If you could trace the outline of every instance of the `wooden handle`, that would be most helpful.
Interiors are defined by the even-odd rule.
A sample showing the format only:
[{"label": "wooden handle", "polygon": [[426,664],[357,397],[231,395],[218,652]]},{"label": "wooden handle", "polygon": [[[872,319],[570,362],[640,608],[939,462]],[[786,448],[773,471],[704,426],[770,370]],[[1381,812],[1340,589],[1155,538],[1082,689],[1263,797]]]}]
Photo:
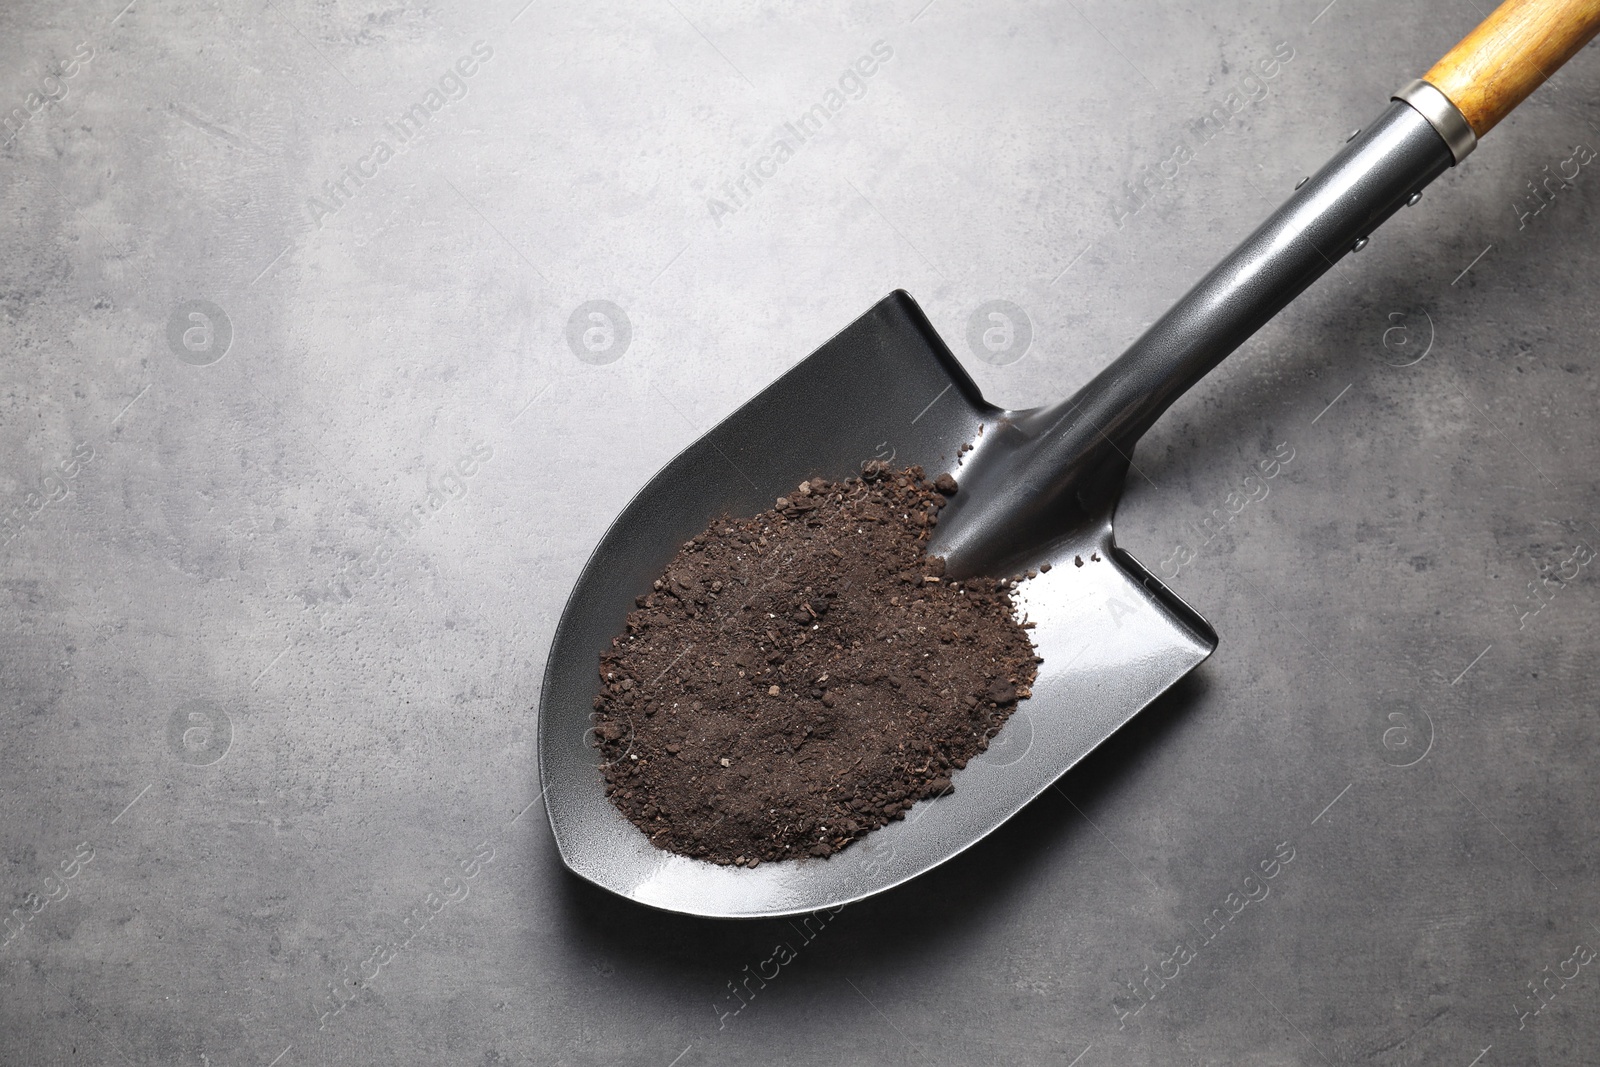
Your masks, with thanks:
[{"label": "wooden handle", "polygon": [[1431,68],[1423,79],[1445,94],[1467,120],[1475,134],[1480,138],[1558,69],[1600,31],[1600,0],[1507,0]]}]

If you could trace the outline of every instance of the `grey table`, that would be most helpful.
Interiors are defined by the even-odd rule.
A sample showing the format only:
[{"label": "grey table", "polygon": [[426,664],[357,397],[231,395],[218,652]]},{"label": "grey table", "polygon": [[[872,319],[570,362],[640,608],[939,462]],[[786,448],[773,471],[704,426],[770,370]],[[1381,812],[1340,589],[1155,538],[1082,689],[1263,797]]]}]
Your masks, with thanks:
[{"label": "grey table", "polygon": [[[537,682],[565,592],[607,521],[662,462],[896,286],[914,293],[993,399],[1017,407],[1057,398],[1083,383],[1342,141],[1481,17],[1475,3],[972,4],[949,0],[753,6],[695,3],[427,5],[20,1],[0,9],[2,397],[0,494],[0,878],[12,906],[0,955],[0,1059],[9,1064],[1078,1064],[1592,1064],[1600,1037],[1600,894],[1596,890],[1596,388],[1600,55],[1583,53],[1443,179],[1176,406],[1141,446],[1118,537],[1216,624],[1222,648],[1199,672],[979,849],[901,891],[807,923],[701,923],[650,912],[580,884],[560,868],[543,814],[534,756]],[[1229,497],[1274,459],[1266,497]],[[1015,306],[986,343],[992,300]]]}]

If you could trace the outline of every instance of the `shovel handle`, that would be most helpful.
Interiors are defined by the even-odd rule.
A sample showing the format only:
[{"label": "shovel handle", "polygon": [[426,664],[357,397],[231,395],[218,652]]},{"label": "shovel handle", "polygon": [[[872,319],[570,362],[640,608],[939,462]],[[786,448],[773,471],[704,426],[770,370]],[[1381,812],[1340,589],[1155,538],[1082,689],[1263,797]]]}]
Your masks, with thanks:
[{"label": "shovel handle", "polygon": [[1344,256],[1365,247],[1371,234],[1398,210],[1419,203],[1423,187],[1465,158],[1483,135],[1600,31],[1600,0],[1507,0],[1426,74],[1399,90],[1383,113],[1348,139],[1324,167],[1298,184],[1288,200],[1076,395],[1054,406],[1011,415],[964,469],[963,491],[943,513],[932,550],[944,556],[950,574],[999,574],[1068,529],[1108,529],[1138,439],[1175,400]]},{"label": "shovel handle", "polygon": [[1600,0],[1506,0],[1430,69],[1422,79],[1440,91],[1457,108],[1477,137],[1482,137],[1596,35],[1600,30]]}]

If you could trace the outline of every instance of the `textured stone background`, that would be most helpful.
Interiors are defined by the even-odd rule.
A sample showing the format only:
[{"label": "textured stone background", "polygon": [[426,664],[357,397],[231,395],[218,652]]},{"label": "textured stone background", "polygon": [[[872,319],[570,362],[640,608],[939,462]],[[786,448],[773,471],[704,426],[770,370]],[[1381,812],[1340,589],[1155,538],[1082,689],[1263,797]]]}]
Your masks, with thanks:
[{"label": "textured stone background", "polygon": [[[736,1015],[727,987],[798,934],[785,922],[723,925],[653,914],[577,883],[560,869],[538,799],[534,705],[546,647],[569,584],[609,519],[664,460],[896,286],[909,289],[997,402],[1026,407],[1082,384],[1359,125],[1479,19],[1475,3],[1269,2],[1194,4],[883,2],[418,5],[16,1],[1,6],[0,368],[0,883],[16,911],[0,954],[0,1059],[9,1064],[1080,1064],[1581,1064],[1600,1056],[1600,965],[1579,965],[1600,938],[1595,796],[1595,530],[1597,193],[1591,164],[1535,216],[1529,188],[1600,138],[1600,54],[1584,52],[1452,171],[1175,407],[1146,439],[1117,529],[1125,545],[1172,581],[1222,632],[1222,649],[1196,675],[980,848],[895,894],[845,909]],[[828,125],[739,204],[721,192],[879,40],[892,52]],[[1285,842],[1295,859],[1147,1004],[1130,991]],[[1239,113],[1137,212],[1126,190],[1242,84]],[[971,352],[968,320],[996,298],[1023,308],[1033,335],[1027,351]],[[1282,443],[1294,459],[1209,545],[1194,527]],[[435,103],[422,134],[379,166],[372,148],[411,104]],[[1250,66],[1282,47],[1293,54],[1247,103]],[[592,299],[620,307],[607,326],[573,314]],[[373,948],[410,937],[371,980]]]}]

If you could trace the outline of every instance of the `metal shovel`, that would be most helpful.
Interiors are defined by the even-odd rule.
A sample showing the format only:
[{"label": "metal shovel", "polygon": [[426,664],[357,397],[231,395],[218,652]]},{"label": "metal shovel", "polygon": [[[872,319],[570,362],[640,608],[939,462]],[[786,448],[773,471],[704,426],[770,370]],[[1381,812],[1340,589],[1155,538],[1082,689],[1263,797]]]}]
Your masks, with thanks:
[{"label": "metal shovel", "polygon": [[[539,716],[539,757],[547,812],[563,861],[578,875],[630,899],[662,909],[711,917],[779,916],[835,907],[893,887],[957,855],[1000,825],[1211,654],[1218,640],[1212,627],[1114,541],[1113,518],[1135,443],[1170,404],[1310,284],[1476,145],[1476,140],[1600,30],[1600,0],[1509,0],[1427,73],[1397,93],[1388,106],[1124,353],[1074,396],[1053,407],[1011,413],[988,404],[908,294],[894,292],[669,463],[618,516],[583,569],[555,632],[544,679]],[[955,473],[961,488],[943,513],[927,551],[945,557],[952,576],[1011,574],[1049,561],[1056,565],[1020,590],[1042,663],[1032,689],[988,749],[957,775],[955,794],[926,802],[829,858],[766,863],[755,869],[720,866],[657,850],[604,795],[591,721],[598,657],[680,545],[722,514],[753,515],[813,474],[837,479],[891,452],[896,464]]]}]

